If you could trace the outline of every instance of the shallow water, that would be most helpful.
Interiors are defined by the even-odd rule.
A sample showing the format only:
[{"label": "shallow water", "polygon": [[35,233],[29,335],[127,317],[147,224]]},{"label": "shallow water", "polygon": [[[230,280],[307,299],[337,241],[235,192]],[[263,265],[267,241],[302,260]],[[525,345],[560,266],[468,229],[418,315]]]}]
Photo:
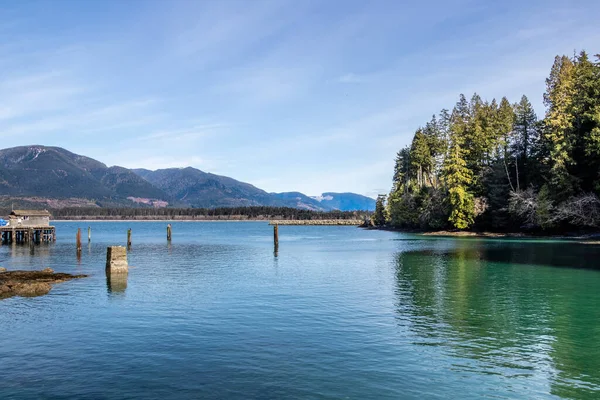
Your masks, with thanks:
[{"label": "shallow water", "polygon": [[[90,274],[89,278],[58,284],[44,297],[0,300],[0,398],[94,398],[113,399],[136,398],[176,399],[181,398],[377,398],[600,398],[600,246],[554,241],[524,241],[427,238],[398,233],[362,230],[352,227],[306,226],[281,226],[279,254],[272,252],[272,228],[263,222],[173,223],[173,243],[167,244],[165,222],[57,222],[57,243],[37,246],[32,255],[28,247],[0,246],[0,265],[9,269],[38,269],[50,267],[57,271]],[[106,246],[125,243],[127,228],[133,229],[133,247],[129,254],[130,271],[127,280],[107,281],[104,270]],[[85,239],[88,225],[92,227],[92,244],[85,243],[80,260],[75,255],[75,231],[80,226]]]}]

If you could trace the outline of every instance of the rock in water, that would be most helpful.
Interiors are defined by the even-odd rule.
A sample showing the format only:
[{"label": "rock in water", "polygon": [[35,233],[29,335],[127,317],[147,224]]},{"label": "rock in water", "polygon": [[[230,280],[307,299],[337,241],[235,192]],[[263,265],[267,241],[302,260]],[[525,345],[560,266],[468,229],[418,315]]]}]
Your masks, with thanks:
[{"label": "rock in water", "polygon": [[51,289],[53,284],[59,283],[73,279],[86,277],[86,275],[74,275],[63,273],[54,273],[52,269],[47,268],[42,271],[7,271],[0,273],[0,299],[3,299],[15,296],[28,297],[33,297],[47,294]]}]

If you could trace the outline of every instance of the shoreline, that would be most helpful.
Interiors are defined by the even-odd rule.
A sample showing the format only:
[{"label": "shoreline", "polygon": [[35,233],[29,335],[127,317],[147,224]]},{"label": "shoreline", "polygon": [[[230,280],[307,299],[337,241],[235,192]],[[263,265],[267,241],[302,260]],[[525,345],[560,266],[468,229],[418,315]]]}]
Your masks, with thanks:
[{"label": "shoreline", "polygon": [[309,226],[354,226],[358,227],[365,222],[364,221],[358,220],[334,220],[328,219],[330,220],[270,220],[268,225],[280,225],[284,226],[286,225]]},{"label": "shoreline", "polygon": [[223,223],[228,222],[239,222],[243,223],[258,222],[268,223],[269,225],[308,226],[360,226],[364,222],[359,220],[301,220],[277,220],[265,218],[243,219],[202,219],[192,218],[186,219],[182,218],[178,219],[146,219],[142,218],[122,219],[85,218],[83,219],[54,219],[50,222],[58,222],[62,223],[67,222],[121,222],[125,223],[138,222],[196,222],[200,223],[207,222],[219,222]]},{"label": "shoreline", "polygon": [[560,234],[536,234],[520,232],[496,232],[484,231],[480,232],[474,231],[428,231],[406,230],[382,227],[384,228],[370,227],[365,229],[381,230],[393,232],[412,234],[427,237],[452,238],[475,239],[531,239],[554,240],[566,240],[588,244],[600,244],[600,232],[590,233],[586,234],[567,232]]},{"label": "shoreline", "polygon": [[85,219],[54,219],[50,222],[268,222],[268,219],[201,219],[111,219],[87,218]]}]

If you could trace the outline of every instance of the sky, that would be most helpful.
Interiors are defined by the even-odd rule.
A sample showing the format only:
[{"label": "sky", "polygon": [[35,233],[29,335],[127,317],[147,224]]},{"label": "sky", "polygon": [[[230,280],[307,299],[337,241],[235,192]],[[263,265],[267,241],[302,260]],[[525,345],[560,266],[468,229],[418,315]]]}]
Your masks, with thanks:
[{"label": "sky", "polygon": [[448,1],[258,0],[168,0],[18,1],[0,0],[0,139],[2,148],[35,144],[59,146],[110,165],[153,169],[190,166],[250,183],[270,192],[299,191],[309,195],[349,191],[371,196],[389,192],[396,151],[409,144],[415,130],[443,108],[451,109],[462,92],[469,97],[476,91],[484,100],[506,96],[514,103],[527,94],[540,117],[544,114],[542,95],[554,57],[584,49],[593,54],[600,53],[600,0],[493,1],[457,0]]}]

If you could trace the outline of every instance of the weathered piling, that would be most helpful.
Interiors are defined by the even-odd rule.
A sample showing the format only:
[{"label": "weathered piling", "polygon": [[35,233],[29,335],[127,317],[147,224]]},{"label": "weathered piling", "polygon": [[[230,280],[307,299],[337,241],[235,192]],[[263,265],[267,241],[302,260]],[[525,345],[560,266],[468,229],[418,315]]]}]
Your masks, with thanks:
[{"label": "weathered piling", "polygon": [[29,242],[30,254],[31,255],[33,256],[35,253],[35,234],[33,228],[30,228],[28,231],[28,238]]},{"label": "weathered piling", "polygon": [[127,232],[127,248],[130,249],[132,244],[132,238],[131,240],[132,232],[131,227]]},{"label": "weathered piling", "polygon": [[172,237],[172,228],[171,224],[168,224],[167,227],[167,240],[170,241],[171,241]]},{"label": "weathered piling", "polygon": [[106,272],[107,274],[114,273],[128,273],[127,251],[125,247],[121,246],[111,246],[107,248]]},{"label": "weathered piling", "polygon": [[274,228],[274,246],[276,250],[277,251],[279,244],[278,229],[278,225],[275,225]]},{"label": "weathered piling", "polygon": [[76,236],[76,248],[78,253],[80,253],[82,249],[81,240],[81,228],[78,228]]},{"label": "weathered piling", "polygon": [[91,242],[91,228],[92,227],[88,226],[88,242]]}]

